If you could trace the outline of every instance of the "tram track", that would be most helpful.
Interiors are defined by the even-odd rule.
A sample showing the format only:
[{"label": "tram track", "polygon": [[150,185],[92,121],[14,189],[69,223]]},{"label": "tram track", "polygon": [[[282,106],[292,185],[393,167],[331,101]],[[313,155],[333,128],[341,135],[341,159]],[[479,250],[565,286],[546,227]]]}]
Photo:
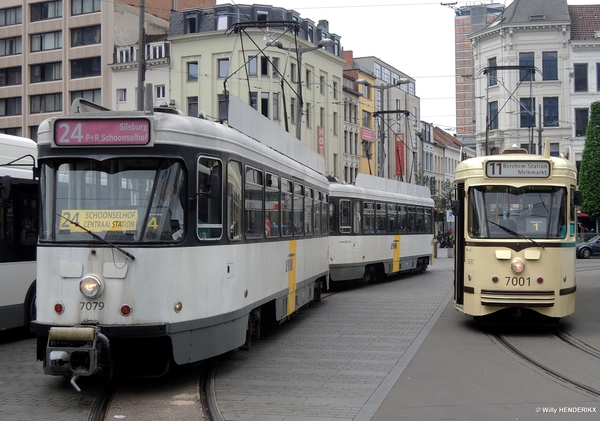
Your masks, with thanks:
[{"label": "tram track", "polygon": [[118,382],[114,379],[107,382],[100,392],[94,399],[87,414],[86,421],[104,421],[108,412],[112,399],[116,392],[118,388]]},{"label": "tram track", "polygon": [[[490,334],[499,345],[509,350],[519,358],[544,373],[567,384],[584,391],[596,397],[600,397],[600,387],[589,385],[589,381],[580,381],[573,376],[565,372],[559,368],[554,367],[550,364],[541,361],[541,358],[534,356],[535,352],[522,346],[517,344],[506,336],[497,332],[494,332]],[[566,332],[558,329],[555,329],[549,332],[551,338],[560,342],[572,350],[582,353],[596,361],[600,365],[600,350],[597,349],[575,338]]]}]

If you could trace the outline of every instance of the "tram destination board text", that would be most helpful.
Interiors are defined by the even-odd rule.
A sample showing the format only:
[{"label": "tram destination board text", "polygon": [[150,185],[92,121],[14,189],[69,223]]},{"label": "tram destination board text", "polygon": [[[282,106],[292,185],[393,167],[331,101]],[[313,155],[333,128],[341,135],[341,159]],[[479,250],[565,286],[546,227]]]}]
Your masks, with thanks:
[{"label": "tram destination board text", "polygon": [[486,162],[486,176],[489,178],[546,178],[550,177],[551,171],[551,167],[550,162],[546,161],[501,161],[491,160]]}]

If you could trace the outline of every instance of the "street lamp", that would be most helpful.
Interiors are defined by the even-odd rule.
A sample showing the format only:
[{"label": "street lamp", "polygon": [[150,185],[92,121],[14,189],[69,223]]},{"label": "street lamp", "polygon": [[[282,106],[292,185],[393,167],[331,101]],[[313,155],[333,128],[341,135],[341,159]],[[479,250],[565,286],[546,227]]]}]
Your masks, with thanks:
[{"label": "street lamp", "polygon": [[273,46],[289,52],[294,52],[297,56],[297,70],[298,74],[297,81],[297,88],[298,104],[296,124],[296,136],[298,140],[301,140],[301,128],[303,109],[302,82],[301,80],[302,68],[302,54],[308,52],[323,48],[323,47],[335,45],[335,41],[328,38],[323,38],[314,46],[303,48],[301,45],[296,48],[287,48],[278,40],[272,40],[267,42],[267,46]]},{"label": "street lamp", "polygon": [[[381,116],[380,129],[380,143],[379,147],[380,153],[380,160],[379,177],[385,177],[385,168],[384,164],[385,160],[385,136],[384,119],[383,114],[402,112],[405,110],[385,111],[384,91],[385,91],[391,88],[410,83],[410,80],[406,78],[401,78],[390,84],[372,86],[379,91],[381,95],[381,110],[373,114]],[[355,84],[358,84],[370,86],[370,84],[367,80],[360,78],[355,81]],[[406,105],[406,95],[405,97],[405,107]]]}]

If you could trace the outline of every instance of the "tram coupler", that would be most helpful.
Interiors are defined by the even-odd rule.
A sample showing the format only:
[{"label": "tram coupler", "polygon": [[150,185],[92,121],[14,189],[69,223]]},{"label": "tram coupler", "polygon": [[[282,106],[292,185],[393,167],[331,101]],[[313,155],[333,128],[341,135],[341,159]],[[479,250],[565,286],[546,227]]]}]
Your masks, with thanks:
[{"label": "tram coupler", "polygon": [[101,361],[104,356],[108,363],[108,374],[112,376],[111,358],[108,338],[100,332],[100,328],[93,326],[76,326],[72,327],[50,327],[46,352],[46,362],[44,366],[44,373],[51,375],[60,375],[70,378],[70,382],[76,390],[81,391],[75,382],[80,376],[90,376],[94,374],[100,374],[104,372],[104,367]]}]

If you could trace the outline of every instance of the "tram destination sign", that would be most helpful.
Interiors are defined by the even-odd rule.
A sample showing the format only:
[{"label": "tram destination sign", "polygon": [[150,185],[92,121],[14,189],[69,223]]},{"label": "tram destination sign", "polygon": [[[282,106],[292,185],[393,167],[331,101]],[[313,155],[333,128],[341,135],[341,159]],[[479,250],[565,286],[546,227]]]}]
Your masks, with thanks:
[{"label": "tram destination sign", "polygon": [[147,145],[150,141],[150,120],[143,118],[129,118],[125,119],[57,119],[54,124],[54,144],[57,146],[118,146]]},{"label": "tram destination sign", "polygon": [[489,178],[548,178],[551,174],[551,166],[549,161],[505,161],[489,160],[486,164],[486,176]]}]

